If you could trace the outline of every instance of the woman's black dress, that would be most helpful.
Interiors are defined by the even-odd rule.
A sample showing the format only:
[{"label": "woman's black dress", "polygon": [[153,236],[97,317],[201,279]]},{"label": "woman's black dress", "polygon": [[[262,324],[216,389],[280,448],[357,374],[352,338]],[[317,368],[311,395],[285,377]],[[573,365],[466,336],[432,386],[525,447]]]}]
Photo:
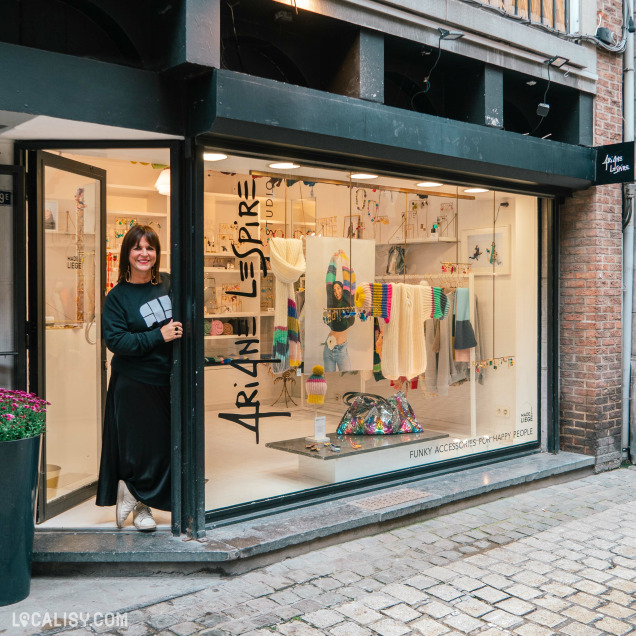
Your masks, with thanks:
[{"label": "woman's black dress", "polygon": [[123,479],[134,498],[153,508],[169,511],[171,507],[170,453],[171,445],[170,406],[170,388],[171,344],[164,341],[160,328],[172,318],[169,277],[163,273],[159,285],[120,283],[108,293],[102,317],[102,331],[107,347],[115,354],[111,363],[111,374],[106,401],[100,468],[96,501],[97,506],[111,506],[116,504],[118,482]]}]

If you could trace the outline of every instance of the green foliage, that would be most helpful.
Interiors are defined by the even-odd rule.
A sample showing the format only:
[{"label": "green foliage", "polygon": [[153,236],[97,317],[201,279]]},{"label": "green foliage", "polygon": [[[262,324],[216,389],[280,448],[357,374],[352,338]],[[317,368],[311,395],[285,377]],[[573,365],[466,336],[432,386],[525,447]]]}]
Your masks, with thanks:
[{"label": "green foliage", "polygon": [[46,407],[49,403],[33,394],[15,390],[0,389],[0,441],[13,441],[37,436],[45,431]]}]

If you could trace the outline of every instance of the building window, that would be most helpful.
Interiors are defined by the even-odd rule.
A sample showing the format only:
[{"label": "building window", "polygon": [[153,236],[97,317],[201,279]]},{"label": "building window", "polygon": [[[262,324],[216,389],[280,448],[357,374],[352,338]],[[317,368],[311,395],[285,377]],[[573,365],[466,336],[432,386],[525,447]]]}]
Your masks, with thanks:
[{"label": "building window", "polygon": [[550,27],[558,31],[564,32],[568,32],[568,20],[570,7],[568,5],[568,0],[483,0],[483,3],[497,8],[508,14],[529,20],[530,22],[539,24]]}]

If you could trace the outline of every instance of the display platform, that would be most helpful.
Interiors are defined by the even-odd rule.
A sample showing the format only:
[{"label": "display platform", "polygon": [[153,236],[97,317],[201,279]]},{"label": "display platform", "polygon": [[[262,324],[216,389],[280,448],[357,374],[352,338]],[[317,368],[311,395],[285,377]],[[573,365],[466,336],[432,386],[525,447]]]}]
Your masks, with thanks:
[{"label": "display platform", "polygon": [[[311,444],[304,437],[267,443],[267,447],[298,455],[298,467],[301,474],[332,483],[363,477],[380,472],[391,471],[416,466],[422,463],[422,457],[426,457],[429,442],[450,437],[445,433],[425,430],[421,433],[390,435],[359,436],[355,435],[339,435],[335,433],[328,433],[329,443],[315,445],[315,450],[310,449]],[[338,447],[339,451],[329,449],[331,445]],[[382,451],[380,456],[374,451]]]}]

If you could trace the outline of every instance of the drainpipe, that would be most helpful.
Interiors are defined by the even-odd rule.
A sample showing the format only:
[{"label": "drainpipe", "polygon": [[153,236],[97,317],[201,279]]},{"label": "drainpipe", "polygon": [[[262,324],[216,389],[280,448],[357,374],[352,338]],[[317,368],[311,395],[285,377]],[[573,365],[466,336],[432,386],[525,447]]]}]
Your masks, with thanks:
[{"label": "drainpipe", "polygon": [[[629,220],[623,230],[623,275],[624,287],[622,321],[622,369],[623,387],[622,396],[623,400],[622,411],[622,449],[629,448],[631,457],[636,459],[636,431],[630,432],[631,381],[632,335],[632,324],[634,292],[634,207],[633,188],[624,188],[624,210]],[[634,141],[634,107],[635,97],[634,74],[634,34],[627,32],[626,37],[626,46],[624,54],[623,103],[624,141]],[[624,20],[626,24],[632,12],[629,0],[625,5]]]}]

